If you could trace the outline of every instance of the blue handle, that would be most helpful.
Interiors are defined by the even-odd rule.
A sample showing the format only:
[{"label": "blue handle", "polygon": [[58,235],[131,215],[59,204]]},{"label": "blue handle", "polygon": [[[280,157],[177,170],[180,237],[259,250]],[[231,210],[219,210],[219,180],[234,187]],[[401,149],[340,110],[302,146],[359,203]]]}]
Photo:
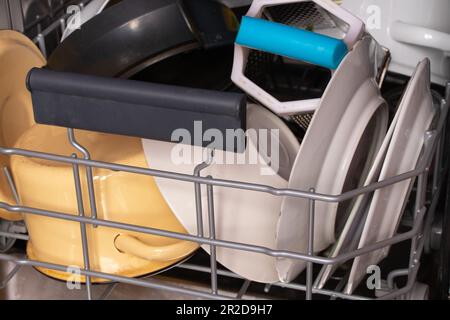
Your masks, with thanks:
[{"label": "blue handle", "polygon": [[242,46],[258,50],[264,51],[321,66],[335,70],[348,52],[346,44],[341,40],[301,29],[261,19],[245,16],[242,20],[236,43]]}]

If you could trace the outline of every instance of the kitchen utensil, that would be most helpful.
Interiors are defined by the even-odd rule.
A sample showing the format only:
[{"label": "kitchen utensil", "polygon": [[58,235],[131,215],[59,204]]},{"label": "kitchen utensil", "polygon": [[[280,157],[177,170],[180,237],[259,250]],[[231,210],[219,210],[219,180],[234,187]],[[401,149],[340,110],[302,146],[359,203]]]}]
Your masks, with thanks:
[{"label": "kitchen utensil", "polygon": [[335,70],[344,57],[348,52],[348,48],[342,40],[335,39],[327,36],[293,27],[261,19],[243,16],[239,32],[236,40],[236,44],[250,48],[257,49],[313,64],[319,65],[331,69]]},{"label": "kitchen utensil", "polygon": [[[293,13],[297,18],[288,24],[300,28],[307,29],[311,29],[315,32],[343,40],[350,51],[356,42],[361,38],[364,27],[363,23],[358,19],[332,1],[324,0],[313,1],[283,0],[272,1],[270,0],[254,0],[247,14],[248,17],[259,18],[264,18],[268,20],[273,20],[270,9],[295,4],[299,5]],[[235,43],[234,62],[232,76],[233,82],[247,93],[277,114],[282,115],[289,115],[314,111],[319,105],[320,99],[308,99],[293,101],[281,101],[259,86],[246,76],[245,72],[251,50]],[[315,46],[313,42],[310,46]]]}]

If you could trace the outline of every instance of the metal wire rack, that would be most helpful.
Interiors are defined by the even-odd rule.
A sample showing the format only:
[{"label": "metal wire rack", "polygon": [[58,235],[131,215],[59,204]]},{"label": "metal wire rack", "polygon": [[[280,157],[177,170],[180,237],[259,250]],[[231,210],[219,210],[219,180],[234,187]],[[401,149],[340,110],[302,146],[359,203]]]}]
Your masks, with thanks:
[{"label": "metal wire rack", "polygon": [[[76,141],[73,129],[68,129],[68,138],[73,147],[83,153],[84,159],[13,148],[0,148],[0,154],[7,156],[20,156],[47,160],[73,166],[74,181],[79,210],[77,215],[12,204],[0,203],[0,208],[12,212],[19,212],[25,215],[36,215],[80,223],[81,230],[84,265],[80,273],[86,277],[86,294],[88,299],[93,299],[91,277],[149,288],[169,291],[207,299],[228,299],[241,298],[249,284],[248,280],[238,293],[232,296],[221,293],[218,286],[218,276],[241,277],[226,270],[219,270],[214,253],[210,256],[210,266],[206,267],[183,263],[178,268],[210,273],[210,288],[206,291],[187,288],[180,285],[169,284],[155,279],[139,279],[98,272],[90,268],[86,230],[88,225],[114,228],[141,233],[194,242],[210,246],[212,254],[217,247],[221,247],[279,257],[307,261],[306,280],[304,284],[274,283],[273,286],[303,291],[307,300],[313,299],[316,295],[337,299],[364,300],[372,298],[364,296],[343,294],[337,290],[314,289],[313,265],[340,264],[362,255],[402,242],[411,241],[408,269],[395,269],[387,277],[389,289],[380,299],[394,299],[406,294],[412,290],[415,283],[426,238],[433,220],[442,186],[442,172],[447,169],[443,161],[443,153],[450,96],[450,84],[446,91],[446,98],[441,101],[440,118],[436,130],[425,133],[424,151],[415,170],[339,195],[328,195],[315,193],[313,188],[309,191],[278,189],[265,185],[259,185],[237,181],[219,180],[212,177],[203,177],[198,173],[209,164],[203,163],[190,175],[96,161],[90,158],[88,151]],[[180,181],[189,182],[196,186],[196,199],[201,199],[201,185],[206,185],[207,189],[208,213],[210,218],[210,236],[190,235],[96,218],[95,210],[91,216],[85,216],[81,191],[80,166],[86,167],[89,194],[92,194],[94,186],[91,172],[93,168],[99,168]],[[414,205],[412,228],[407,232],[398,234],[391,238],[332,258],[328,258],[313,254],[315,205],[319,202],[340,203],[391,185],[418,178],[415,195],[411,201]],[[297,197],[309,200],[309,239],[308,252],[294,252],[277,250],[249,244],[222,240],[215,237],[213,187],[235,188],[244,191],[259,192],[279,197]],[[13,269],[0,283],[0,287],[4,287],[23,266],[39,267],[66,272],[69,266],[18,258],[12,255],[0,254],[0,260],[15,264]],[[0,232],[0,236],[21,239],[29,239],[26,235],[9,232]],[[398,290],[393,285],[397,277],[407,277],[406,285]],[[12,178],[8,174],[11,190],[19,198]],[[90,208],[96,208],[95,198],[90,196]],[[432,182],[432,189],[430,193],[427,180]],[[202,214],[197,209],[197,216]],[[109,287],[108,292],[115,287]]]}]

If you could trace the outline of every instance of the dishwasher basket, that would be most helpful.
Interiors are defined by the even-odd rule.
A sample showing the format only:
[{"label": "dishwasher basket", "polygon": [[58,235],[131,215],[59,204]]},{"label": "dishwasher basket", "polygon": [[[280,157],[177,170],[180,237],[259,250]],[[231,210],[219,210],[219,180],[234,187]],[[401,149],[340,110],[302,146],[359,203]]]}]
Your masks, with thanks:
[{"label": "dishwasher basket", "polygon": [[[309,300],[319,296],[344,299],[369,299],[374,298],[369,296],[343,294],[341,290],[346,278],[342,277],[341,284],[334,290],[314,288],[314,265],[340,264],[354,258],[402,242],[410,243],[409,264],[407,268],[395,269],[387,275],[387,287],[382,291],[377,291],[380,299],[391,299],[404,297],[415,288],[422,252],[433,221],[443,181],[442,177],[448,163],[444,166],[444,146],[446,138],[447,113],[450,99],[450,84],[446,91],[446,98],[441,100],[440,117],[436,130],[426,133],[425,146],[416,170],[339,195],[327,195],[314,193],[314,188],[308,191],[277,189],[270,186],[234,181],[217,180],[212,177],[202,177],[199,172],[208,165],[203,163],[190,175],[96,161],[89,157],[89,151],[77,142],[72,128],[67,128],[70,144],[76,149],[83,150],[84,158],[69,157],[29,150],[0,147],[0,154],[7,156],[29,157],[72,165],[74,169],[74,182],[79,208],[79,215],[75,215],[23,206],[19,202],[15,204],[0,203],[0,208],[12,212],[41,216],[80,223],[85,267],[80,270],[80,274],[86,277],[86,289],[88,299],[93,299],[91,278],[102,279],[144,287],[169,291],[204,298],[219,299],[242,298],[250,283],[244,279],[244,287],[235,295],[222,293],[218,286],[218,276],[241,278],[237,275],[219,268],[214,254],[215,248],[220,247],[278,257],[301,260],[307,263],[305,283],[277,283],[265,286],[268,292],[271,286],[298,290],[305,293],[305,298]],[[292,252],[276,250],[244,243],[239,243],[217,239],[214,235],[214,219],[210,219],[210,236],[192,235],[99,219],[95,215],[85,216],[80,185],[80,167],[86,167],[88,189],[93,187],[92,174],[88,175],[92,168],[99,168],[167,179],[177,180],[181,183],[190,182],[192,186],[207,185],[209,217],[214,217],[214,204],[213,187],[238,188],[244,192],[258,192],[277,197],[287,196],[308,199],[310,203],[309,216],[309,239],[308,252]],[[107,227],[193,242],[211,247],[210,267],[182,263],[176,267],[210,274],[210,289],[204,290],[187,288],[180,284],[167,283],[156,279],[138,279],[98,272],[90,268],[86,230],[86,225]],[[413,203],[411,228],[407,231],[396,235],[390,239],[331,258],[313,255],[313,250],[315,205],[319,202],[339,203],[403,181],[417,180],[416,188],[410,203]],[[66,272],[70,266],[60,265],[27,259],[19,258],[13,255],[0,254],[0,261],[6,261],[17,266],[1,281],[1,287],[5,286],[21,268],[30,266]],[[2,231],[0,236],[27,240],[26,235]],[[395,279],[399,277],[407,277],[406,285],[400,288],[395,287]],[[5,167],[12,193],[18,198],[13,179]],[[95,198],[90,198],[90,208],[96,207]],[[196,199],[200,199],[201,188],[196,188]]]}]

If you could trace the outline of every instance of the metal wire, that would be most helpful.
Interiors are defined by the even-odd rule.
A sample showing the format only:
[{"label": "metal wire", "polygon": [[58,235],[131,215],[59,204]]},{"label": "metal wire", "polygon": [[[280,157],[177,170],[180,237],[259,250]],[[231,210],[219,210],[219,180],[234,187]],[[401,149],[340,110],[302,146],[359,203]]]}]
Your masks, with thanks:
[{"label": "metal wire", "polygon": [[[207,187],[208,215],[209,223],[209,236],[211,240],[216,240],[215,222],[214,199],[213,190],[213,186],[209,185]],[[210,255],[211,277],[211,292],[216,295],[218,291],[217,270],[216,249],[215,244],[210,244]],[[208,176],[209,179],[212,179],[212,176]]]},{"label": "metal wire", "polygon": [[[86,174],[88,190],[90,207],[91,213],[92,218],[97,219],[97,209],[96,205],[94,185],[93,176],[93,172],[92,167],[88,166],[86,168]],[[74,148],[82,153],[84,158],[88,160],[92,158],[91,157],[89,151],[77,142],[75,137],[75,133],[73,129],[69,128],[68,133],[69,142]],[[96,224],[92,227],[96,228]]]},{"label": "metal wire", "polygon": [[[78,165],[74,164],[73,167],[74,180],[75,184],[76,195],[78,207],[79,216],[84,218],[84,210],[81,185],[79,169]],[[81,236],[82,242],[82,246],[84,265],[85,270],[90,270],[90,262],[88,245],[88,241],[86,227],[86,223],[80,223]],[[87,296],[88,300],[92,300],[91,277],[87,274],[86,279]],[[76,159],[76,154],[73,154],[72,157]]]},{"label": "metal wire", "polygon": [[[315,201],[310,199],[309,202],[309,209],[308,232],[308,255],[313,257],[314,251],[314,245],[313,247],[314,242],[315,212]],[[314,264],[312,262],[308,262],[307,267],[307,285],[306,300],[312,300],[313,277],[313,268]],[[310,189],[311,194],[315,192],[314,189]]]}]

